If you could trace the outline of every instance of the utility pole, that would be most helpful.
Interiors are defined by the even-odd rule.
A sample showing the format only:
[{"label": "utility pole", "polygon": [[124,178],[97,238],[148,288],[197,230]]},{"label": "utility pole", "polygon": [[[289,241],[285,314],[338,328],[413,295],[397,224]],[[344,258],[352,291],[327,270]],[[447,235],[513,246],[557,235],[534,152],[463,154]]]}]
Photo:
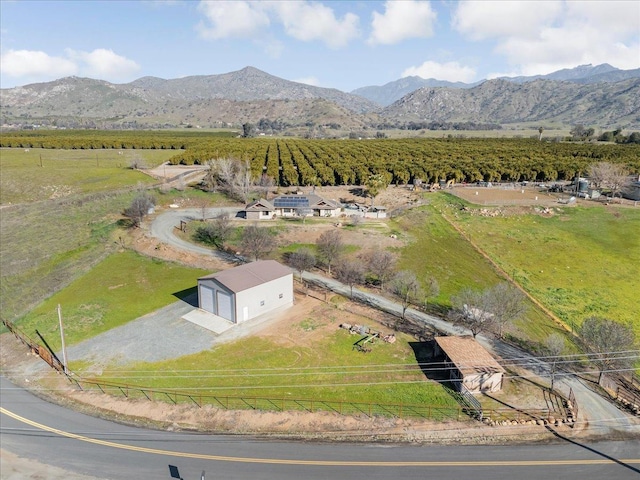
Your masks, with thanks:
[{"label": "utility pole", "polygon": [[67,359],[65,341],[61,311],[61,307],[59,303],[57,307],[57,308],[61,338],[62,346],[63,363],[64,373],[68,375],[67,363]]}]

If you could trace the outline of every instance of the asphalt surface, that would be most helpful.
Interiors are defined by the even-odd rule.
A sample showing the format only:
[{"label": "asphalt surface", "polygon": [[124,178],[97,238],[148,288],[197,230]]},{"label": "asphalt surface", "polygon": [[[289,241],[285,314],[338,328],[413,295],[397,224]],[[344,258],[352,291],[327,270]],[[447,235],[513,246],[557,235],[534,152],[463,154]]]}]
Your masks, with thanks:
[{"label": "asphalt surface", "polygon": [[207,478],[284,480],[295,479],[322,480],[338,478],[368,480],[397,478],[410,479],[438,478],[443,480],[470,477],[479,480],[493,480],[497,478],[516,478],[524,480],[559,478],[590,480],[640,478],[640,441],[581,443],[559,437],[553,445],[520,446],[415,446],[380,444],[348,444],[297,442],[241,436],[188,434],[135,428],[88,416],[50,404],[0,377],[0,401],[1,411],[0,436],[2,449],[27,459],[32,458],[75,475],[109,479],[158,479],[169,478],[200,479],[203,471]]}]

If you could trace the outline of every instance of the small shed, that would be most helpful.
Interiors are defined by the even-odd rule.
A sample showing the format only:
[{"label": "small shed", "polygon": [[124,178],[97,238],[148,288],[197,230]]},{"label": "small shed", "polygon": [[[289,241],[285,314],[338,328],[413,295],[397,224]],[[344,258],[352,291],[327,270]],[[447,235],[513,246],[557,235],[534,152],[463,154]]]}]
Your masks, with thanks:
[{"label": "small shed", "polygon": [[503,382],[504,368],[495,360],[493,356],[472,337],[443,336],[435,338],[436,344],[436,357],[444,353],[446,366],[450,371],[450,379],[459,392],[465,389],[471,393],[494,392],[501,390]]},{"label": "small shed", "polygon": [[293,305],[293,274],[291,269],[273,260],[265,260],[246,264],[202,277],[198,279],[198,292],[199,308],[225,319],[233,323],[240,323],[277,309]]}]

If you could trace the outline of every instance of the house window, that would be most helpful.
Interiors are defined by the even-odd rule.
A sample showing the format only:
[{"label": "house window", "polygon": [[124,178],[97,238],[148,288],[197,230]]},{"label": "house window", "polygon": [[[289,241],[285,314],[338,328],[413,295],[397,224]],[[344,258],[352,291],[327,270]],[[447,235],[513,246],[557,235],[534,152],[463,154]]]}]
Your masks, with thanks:
[{"label": "house window", "polygon": [[279,295],[279,299],[282,299],[283,297],[283,293],[280,293]]},{"label": "house window", "polygon": [[265,305],[265,301],[263,300],[260,302],[260,306],[264,306]]}]

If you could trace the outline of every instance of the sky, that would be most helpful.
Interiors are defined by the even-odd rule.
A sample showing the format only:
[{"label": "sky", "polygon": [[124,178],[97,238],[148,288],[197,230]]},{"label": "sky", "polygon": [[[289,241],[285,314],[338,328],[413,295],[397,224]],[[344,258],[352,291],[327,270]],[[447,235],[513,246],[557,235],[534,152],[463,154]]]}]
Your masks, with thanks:
[{"label": "sky", "polygon": [[126,83],[147,75],[167,79],[196,75],[214,75],[232,72],[250,66],[287,80],[349,92],[360,87],[385,84],[409,75],[468,83],[500,76],[536,75],[587,64],[607,63],[619,69],[640,68],[640,1],[519,0],[429,1],[405,0],[380,1],[228,0],[205,1],[189,0],[70,0],[0,0],[0,87],[7,88],[75,76],[105,80],[114,83]]}]

